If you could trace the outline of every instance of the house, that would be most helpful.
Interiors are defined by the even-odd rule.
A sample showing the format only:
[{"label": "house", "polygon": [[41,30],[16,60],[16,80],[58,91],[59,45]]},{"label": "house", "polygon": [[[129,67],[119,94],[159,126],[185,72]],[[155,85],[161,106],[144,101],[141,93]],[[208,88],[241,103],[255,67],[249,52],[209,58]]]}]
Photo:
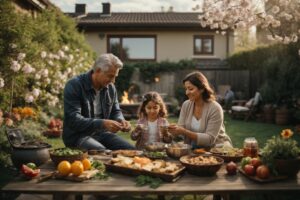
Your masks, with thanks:
[{"label": "house", "polygon": [[233,52],[234,45],[233,34],[229,30],[226,35],[216,34],[216,30],[201,27],[198,17],[200,13],[190,12],[175,12],[171,11],[167,12],[120,12],[116,13],[111,11],[111,3],[103,3],[103,11],[96,13],[88,13],[85,4],[76,4],[74,13],[66,13],[70,16],[76,19],[79,30],[83,31],[88,42],[98,55],[108,52],[112,52],[125,61],[151,61],[158,62],[167,60],[175,62],[184,59],[195,59],[207,66],[213,66],[214,69],[225,65],[223,61]]},{"label": "house", "polygon": [[[122,61],[135,62],[141,61],[156,62],[167,61],[176,62],[183,59],[191,59],[196,60],[196,67],[201,70],[216,89],[220,85],[237,85],[237,88],[247,86],[247,82],[241,86],[231,76],[236,76],[236,72],[230,72],[224,60],[234,52],[234,35],[232,31],[226,29],[226,34],[216,34],[217,31],[222,32],[222,30],[214,29],[207,27],[203,28],[200,24],[199,17],[199,13],[193,12],[176,12],[172,10],[165,12],[111,12],[111,3],[102,3],[102,11],[91,13],[87,12],[86,8],[86,4],[76,4],[74,13],[65,13],[76,20],[78,29],[84,33],[87,41],[92,47],[97,55],[104,53],[110,52],[120,57]],[[140,90],[140,94],[153,90],[174,97],[178,88],[183,86],[181,81],[187,72],[173,72],[160,74],[156,82],[146,83],[141,77],[138,69],[131,78],[130,82],[138,86]]]},{"label": "house", "polygon": [[17,12],[25,14],[29,14],[33,16],[34,17],[36,17],[39,12],[43,10],[52,7],[56,7],[48,0],[12,0],[12,4]]}]

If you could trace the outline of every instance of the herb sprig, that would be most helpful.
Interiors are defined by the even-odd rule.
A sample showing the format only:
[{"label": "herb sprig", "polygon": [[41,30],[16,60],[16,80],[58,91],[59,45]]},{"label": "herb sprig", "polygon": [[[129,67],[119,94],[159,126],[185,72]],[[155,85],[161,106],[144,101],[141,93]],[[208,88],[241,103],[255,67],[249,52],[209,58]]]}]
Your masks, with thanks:
[{"label": "herb sprig", "polygon": [[136,184],[136,186],[141,187],[147,185],[149,185],[149,187],[154,189],[159,187],[163,182],[160,178],[153,178],[149,176],[142,175],[138,176],[135,180]]}]

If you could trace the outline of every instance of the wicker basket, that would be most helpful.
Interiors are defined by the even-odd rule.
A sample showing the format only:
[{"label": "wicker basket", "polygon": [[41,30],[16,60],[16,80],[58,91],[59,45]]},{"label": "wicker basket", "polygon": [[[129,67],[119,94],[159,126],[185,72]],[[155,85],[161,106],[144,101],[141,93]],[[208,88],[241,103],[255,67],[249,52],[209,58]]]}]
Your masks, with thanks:
[{"label": "wicker basket", "polygon": [[216,158],[218,162],[217,164],[209,164],[197,165],[188,163],[187,160],[193,157],[198,157],[198,155],[187,155],[180,158],[180,162],[184,165],[189,173],[194,175],[201,176],[212,176],[216,174],[216,173],[221,167],[224,162],[225,161],[221,158],[216,156],[208,155],[201,155],[204,157],[209,157],[211,156]]},{"label": "wicker basket", "polygon": [[61,156],[53,154],[53,151],[55,150],[49,150],[51,160],[53,161],[55,165],[57,165],[62,161],[69,161],[71,163],[77,160],[81,161],[82,160],[85,158],[87,158],[88,154],[86,151],[82,151],[82,154],[74,155],[67,155]]}]

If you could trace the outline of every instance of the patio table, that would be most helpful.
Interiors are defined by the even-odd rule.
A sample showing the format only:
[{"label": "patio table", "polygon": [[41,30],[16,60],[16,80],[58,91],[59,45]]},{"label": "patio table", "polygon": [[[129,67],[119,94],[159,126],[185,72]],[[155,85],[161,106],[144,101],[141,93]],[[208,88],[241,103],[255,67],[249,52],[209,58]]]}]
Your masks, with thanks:
[{"label": "patio table", "polygon": [[[209,177],[202,177],[191,175],[187,173],[177,181],[173,183],[163,183],[160,187],[153,189],[147,186],[141,187],[137,187],[135,184],[134,177],[113,173],[111,175],[108,180],[89,180],[81,182],[73,182],[65,180],[59,180],[51,179],[44,182],[38,183],[34,180],[27,181],[17,178],[10,182],[2,188],[2,192],[26,193],[37,194],[52,194],[55,199],[62,199],[66,197],[66,195],[77,195],[77,199],[80,199],[84,194],[103,195],[143,195],[147,194],[164,195],[175,195],[198,194],[216,194],[228,197],[237,197],[242,194],[251,193],[258,194],[279,193],[286,192],[288,193],[300,191],[300,173],[295,177],[285,180],[269,183],[257,183],[250,180],[239,173],[234,176],[228,176],[226,173],[225,166],[222,167],[215,176]],[[42,172],[46,173],[54,169],[54,165],[50,162],[41,167]]]}]

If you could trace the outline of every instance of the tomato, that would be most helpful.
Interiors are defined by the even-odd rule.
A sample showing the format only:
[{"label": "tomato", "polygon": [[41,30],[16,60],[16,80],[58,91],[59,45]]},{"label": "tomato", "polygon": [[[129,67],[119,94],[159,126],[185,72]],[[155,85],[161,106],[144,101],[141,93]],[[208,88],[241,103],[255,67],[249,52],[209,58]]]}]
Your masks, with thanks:
[{"label": "tomato", "polygon": [[262,179],[266,179],[270,176],[270,172],[269,168],[265,165],[262,165],[258,167],[256,171],[256,173],[257,177]]},{"label": "tomato", "polygon": [[254,176],[255,174],[255,169],[253,165],[247,164],[244,166],[244,170],[246,174],[250,176]]},{"label": "tomato", "polygon": [[37,177],[35,176],[39,175],[40,171],[40,169],[32,169],[26,165],[23,164],[21,168],[21,172],[27,177],[30,178]]}]

